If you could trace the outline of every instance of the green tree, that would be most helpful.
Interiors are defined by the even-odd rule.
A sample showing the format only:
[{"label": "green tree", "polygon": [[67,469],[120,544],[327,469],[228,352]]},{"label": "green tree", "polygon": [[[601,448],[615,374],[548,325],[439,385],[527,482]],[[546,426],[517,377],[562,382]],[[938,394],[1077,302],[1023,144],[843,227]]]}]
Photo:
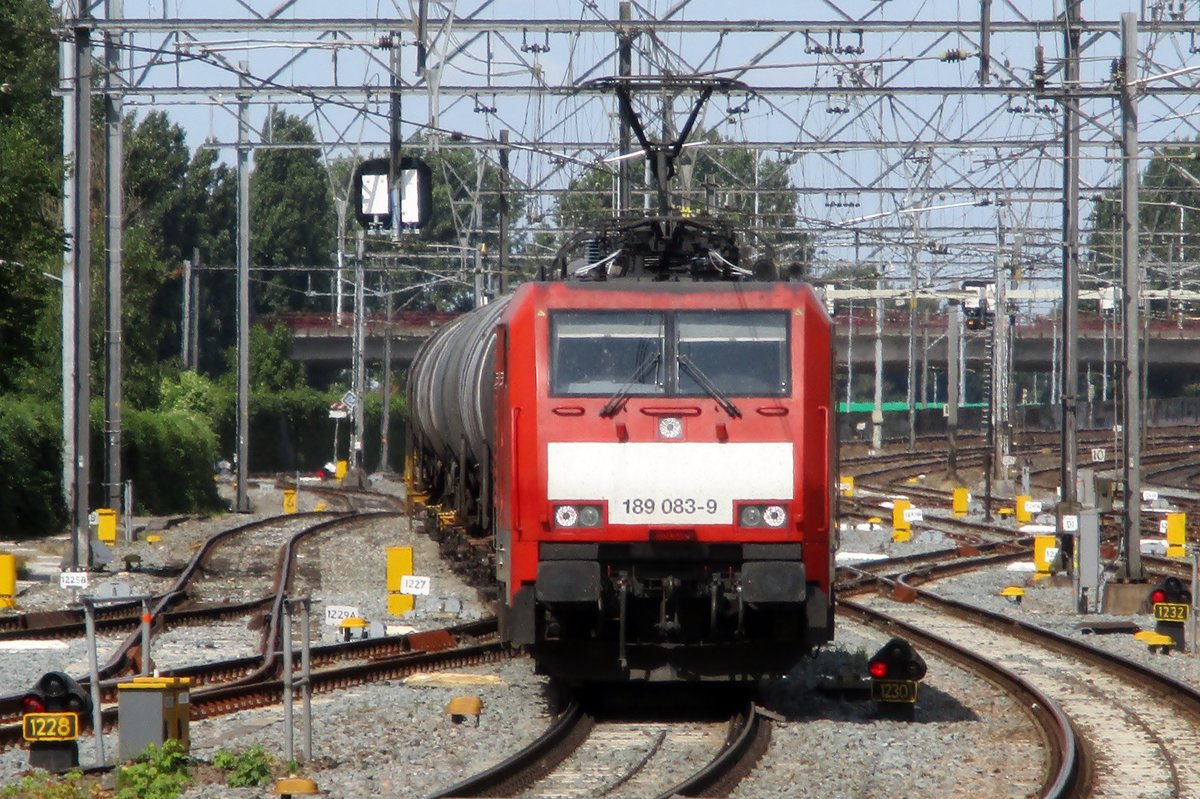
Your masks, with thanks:
[{"label": "green tree", "polygon": [[55,330],[48,318],[57,313],[58,285],[41,273],[58,274],[65,239],[61,227],[61,128],[59,104],[52,93],[57,81],[57,42],[51,33],[58,19],[46,0],[15,0],[0,5],[0,82],[6,86],[0,93],[0,257],[0,339],[0,393],[48,387],[44,372],[47,357],[58,349],[57,339],[43,339],[40,332]]},{"label": "green tree", "polygon": [[[310,266],[327,268],[332,262],[336,221],[329,181],[317,148],[263,149],[257,154],[251,184],[251,257],[255,264],[268,267]],[[307,305],[308,274],[296,271],[273,272],[261,282],[253,300],[257,313],[300,309]],[[316,139],[308,122],[277,110],[269,117],[265,140],[277,144],[312,144]]]}]

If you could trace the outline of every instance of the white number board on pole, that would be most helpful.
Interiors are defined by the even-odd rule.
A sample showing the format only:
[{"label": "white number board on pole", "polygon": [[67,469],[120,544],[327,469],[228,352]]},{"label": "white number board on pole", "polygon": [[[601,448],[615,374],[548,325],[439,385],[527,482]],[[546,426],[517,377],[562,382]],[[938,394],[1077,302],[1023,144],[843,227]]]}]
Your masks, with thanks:
[{"label": "white number board on pole", "polygon": [[330,605],[325,607],[324,623],[329,626],[337,626],[346,619],[360,617],[359,608],[352,606],[346,606]]},{"label": "white number board on pole", "polygon": [[87,589],[90,583],[89,573],[80,571],[65,571],[60,573],[60,588],[83,589]]},{"label": "white number board on pole", "polygon": [[1158,491],[1154,490],[1142,490],[1142,497],[1143,501],[1150,502],[1155,501],[1159,499],[1159,495]]},{"label": "white number board on pole", "polygon": [[1105,448],[1092,448],[1091,451],[1092,462],[1102,462],[1106,460],[1106,452]]},{"label": "white number board on pole", "polygon": [[431,588],[431,578],[427,576],[406,575],[401,578],[400,589],[400,593],[412,595],[429,595]]},{"label": "white number board on pole", "polygon": [[1071,533],[1078,532],[1079,526],[1078,516],[1073,514],[1062,516],[1062,531]]}]

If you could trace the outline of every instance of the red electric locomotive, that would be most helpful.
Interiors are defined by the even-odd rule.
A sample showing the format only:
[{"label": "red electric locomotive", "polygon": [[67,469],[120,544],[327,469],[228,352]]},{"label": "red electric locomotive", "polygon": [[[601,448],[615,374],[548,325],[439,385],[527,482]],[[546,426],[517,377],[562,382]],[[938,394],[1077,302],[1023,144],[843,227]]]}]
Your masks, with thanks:
[{"label": "red electric locomotive", "polygon": [[578,679],[729,678],[784,673],[811,648],[832,638],[832,521],[835,455],[831,379],[831,324],[823,305],[809,285],[780,282],[606,282],[535,282],[465,318],[433,339],[414,363],[412,405],[422,471],[481,533],[493,536],[505,639],[529,647],[544,670]]},{"label": "red electric locomotive", "polygon": [[833,635],[833,523],[836,458],[830,318],[811,286],[776,279],[769,263],[742,269],[736,233],[718,220],[671,216],[664,199],[659,216],[612,222],[599,231],[580,235],[555,262],[555,280],[535,281],[449,325],[432,338],[415,359],[408,383],[415,470],[425,489],[481,540],[490,540],[504,639],[530,649],[542,670],[573,682],[648,680],[740,680],[781,674]]}]

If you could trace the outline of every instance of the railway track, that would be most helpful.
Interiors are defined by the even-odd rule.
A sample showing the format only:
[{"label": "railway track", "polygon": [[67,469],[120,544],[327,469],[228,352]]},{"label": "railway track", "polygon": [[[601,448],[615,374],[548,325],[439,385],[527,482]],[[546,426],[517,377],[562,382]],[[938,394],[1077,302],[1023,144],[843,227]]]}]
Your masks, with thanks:
[{"label": "railway track", "polygon": [[1200,766],[1191,755],[1200,745],[1200,692],[1148,667],[1016,619],[937,596],[902,579],[895,583],[894,595],[906,601],[896,602],[882,595],[857,600],[862,607],[887,614],[911,636],[916,631],[951,642],[1005,668],[1034,686],[1070,720],[1081,742],[1077,747],[1077,757],[1091,757],[1085,776],[1090,795],[1119,796],[1200,796]]},{"label": "railway track", "polygon": [[[322,693],[380,680],[399,679],[420,671],[443,670],[487,663],[514,656],[498,643],[496,619],[490,618],[441,630],[313,647],[311,653],[313,693]],[[193,681],[190,694],[191,718],[198,719],[276,704],[283,700],[284,685],[280,672],[282,653],[272,653],[267,664],[259,657],[217,661],[165,672],[164,676],[188,677]],[[20,697],[15,697],[15,707],[7,697],[0,712],[0,750],[21,743]],[[116,681],[102,684],[102,695],[109,706],[104,708],[102,718],[106,731],[117,724]],[[294,670],[299,669],[300,653],[298,649],[293,653]]]},{"label": "railway track", "polygon": [[[523,799],[554,799],[572,797],[627,797],[631,799],[706,796],[725,796],[754,766],[770,741],[770,722],[760,716],[751,702],[731,717],[722,721],[638,720],[597,720],[576,701],[570,704],[547,731],[532,744],[496,766],[434,795],[433,799],[457,797],[519,797]],[[684,764],[698,762],[705,765],[689,774]]]}]

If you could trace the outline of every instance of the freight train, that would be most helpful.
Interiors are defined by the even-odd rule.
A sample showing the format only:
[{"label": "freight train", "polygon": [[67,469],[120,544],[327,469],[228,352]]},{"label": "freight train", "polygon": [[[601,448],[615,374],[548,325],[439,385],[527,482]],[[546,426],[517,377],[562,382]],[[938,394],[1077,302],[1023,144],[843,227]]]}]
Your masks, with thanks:
[{"label": "freight train", "polygon": [[836,457],[831,322],[823,303],[809,285],[776,279],[769,264],[741,267],[736,232],[717,219],[658,216],[613,222],[575,238],[545,276],[442,327],[416,355],[407,384],[415,484],[476,552],[482,551],[496,584],[502,638],[529,649],[541,670],[570,682],[745,680],[782,674],[833,635],[833,554]]}]

